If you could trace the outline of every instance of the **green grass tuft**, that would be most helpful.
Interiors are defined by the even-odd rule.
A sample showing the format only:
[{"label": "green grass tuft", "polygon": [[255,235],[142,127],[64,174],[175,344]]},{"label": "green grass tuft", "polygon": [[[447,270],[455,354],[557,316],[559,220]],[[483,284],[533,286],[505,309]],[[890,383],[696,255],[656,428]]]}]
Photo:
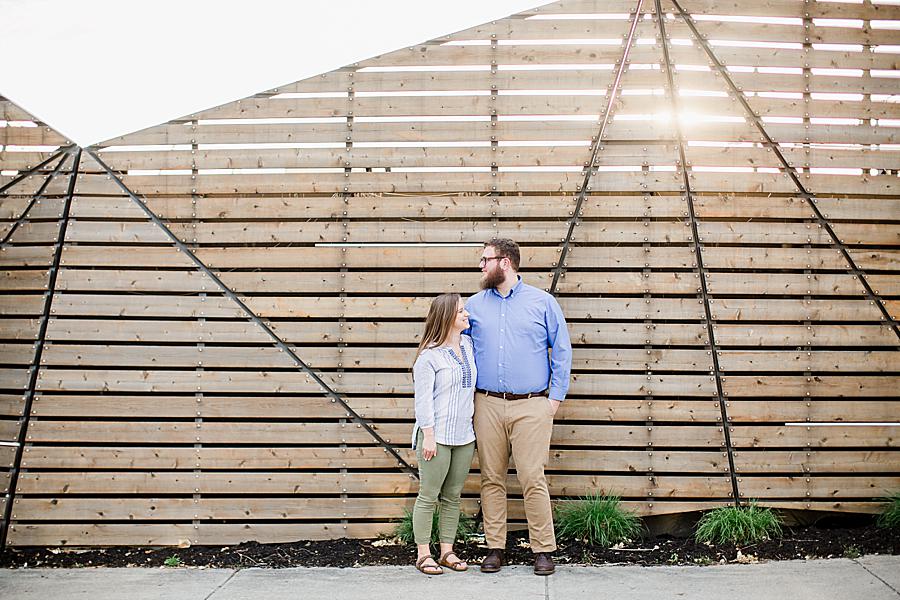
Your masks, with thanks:
[{"label": "green grass tuft", "polygon": [[164,560],[164,566],[169,567],[177,567],[181,566],[182,562],[180,558],[176,555],[172,555]]},{"label": "green grass tuft", "polygon": [[877,519],[877,525],[882,528],[896,528],[900,527],[900,491],[885,499],[886,505],[884,509]]},{"label": "green grass tuft", "polygon": [[[404,510],[404,515],[395,527],[394,534],[398,539],[404,543],[414,543],[414,537],[412,519],[412,512],[408,510]],[[456,540],[464,540],[469,536],[475,533],[477,526],[475,519],[461,512],[458,526]],[[439,543],[439,518],[440,510],[439,508],[434,511],[431,533],[431,543],[435,544]]]},{"label": "green grass tuft", "polygon": [[705,513],[698,523],[695,538],[699,543],[730,544],[744,544],[761,540],[780,537],[782,533],[780,517],[769,508],[760,508],[754,501],[748,505],[738,508],[733,506],[723,507]]},{"label": "green grass tuft", "polygon": [[619,498],[615,496],[608,496],[601,494],[591,494],[580,499],[558,504],[556,508],[556,531],[561,538],[582,539],[592,544],[604,547],[608,547],[625,540],[630,540],[640,536],[642,532],[642,524],[637,516],[621,507]]}]

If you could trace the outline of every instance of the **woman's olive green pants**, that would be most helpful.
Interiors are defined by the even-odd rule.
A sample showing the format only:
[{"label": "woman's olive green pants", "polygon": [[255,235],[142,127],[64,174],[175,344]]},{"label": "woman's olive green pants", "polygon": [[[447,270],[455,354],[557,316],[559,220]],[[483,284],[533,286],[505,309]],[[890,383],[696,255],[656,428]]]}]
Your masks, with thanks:
[{"label": "woman's olive green pants", "polygon": [[475,442],[459,446],[450,446],[438,444],[436,455],[426,462],[423,457],[423,434],[420,430],[417,437],[416,451],[420,476],[420,486],[413,510],[413,531],[416,544],[430,544],[434,510],[440,500],[439,531],[439,539],[441,543],[451,543],[455,541],[460,514],[460,497],[465,481],[470,469],[475,449]]}]

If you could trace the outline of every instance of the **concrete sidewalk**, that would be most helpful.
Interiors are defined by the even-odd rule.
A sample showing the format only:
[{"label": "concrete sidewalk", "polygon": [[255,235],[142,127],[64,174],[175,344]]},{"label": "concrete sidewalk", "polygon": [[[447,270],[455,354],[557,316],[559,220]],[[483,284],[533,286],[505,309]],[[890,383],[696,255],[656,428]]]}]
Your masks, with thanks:
[{"label": "concrete sidewalk", "polygon": [[97,568],[0,570],[0,599],[32,600],[75,599],[108,600],[116,599],[137,600],[243,600],[247,599],[336,600],[393,600],[430,597],[445,600],[475,598],[482,600],[596,599],[633,600],[679,598],[705,600],[783,600],[877,600],[900,599],[900,556],[868,556],[853,560],[847,559],[772,562],[759,564],[694,567],[636,567],[632,566],[558,567],[556,575],[547,578],[535,577],[527,567],[506,567],[500,574],[486,575],[474,569],[462,574],[450,573],[428,579],[409,567],[262,569],[191,569]]}]

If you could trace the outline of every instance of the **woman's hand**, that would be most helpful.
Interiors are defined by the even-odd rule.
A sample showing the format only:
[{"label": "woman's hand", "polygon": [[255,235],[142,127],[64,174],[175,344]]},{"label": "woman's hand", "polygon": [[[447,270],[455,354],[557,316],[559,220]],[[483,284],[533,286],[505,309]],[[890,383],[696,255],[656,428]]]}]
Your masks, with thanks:
[{"label": "woman's hand", "polygon": [[423,456],[424,460],[428,461],[435,456],[436,456],[437,450],[433,429],[430,432],[423,430]]}]

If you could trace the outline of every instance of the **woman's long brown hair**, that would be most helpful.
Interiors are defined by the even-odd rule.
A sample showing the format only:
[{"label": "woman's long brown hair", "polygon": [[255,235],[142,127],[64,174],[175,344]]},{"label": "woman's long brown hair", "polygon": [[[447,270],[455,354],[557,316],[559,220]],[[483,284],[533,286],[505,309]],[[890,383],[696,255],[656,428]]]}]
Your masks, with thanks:
[{"label": "woman's long brown hair", "polygon": [[425,329],[414,359],[414,363],[423,350],[439,345],[446,339],[457,317],[457,313],[461,296],[457,293],[447,293],[438,296],[433,300],[426,318]]}]

